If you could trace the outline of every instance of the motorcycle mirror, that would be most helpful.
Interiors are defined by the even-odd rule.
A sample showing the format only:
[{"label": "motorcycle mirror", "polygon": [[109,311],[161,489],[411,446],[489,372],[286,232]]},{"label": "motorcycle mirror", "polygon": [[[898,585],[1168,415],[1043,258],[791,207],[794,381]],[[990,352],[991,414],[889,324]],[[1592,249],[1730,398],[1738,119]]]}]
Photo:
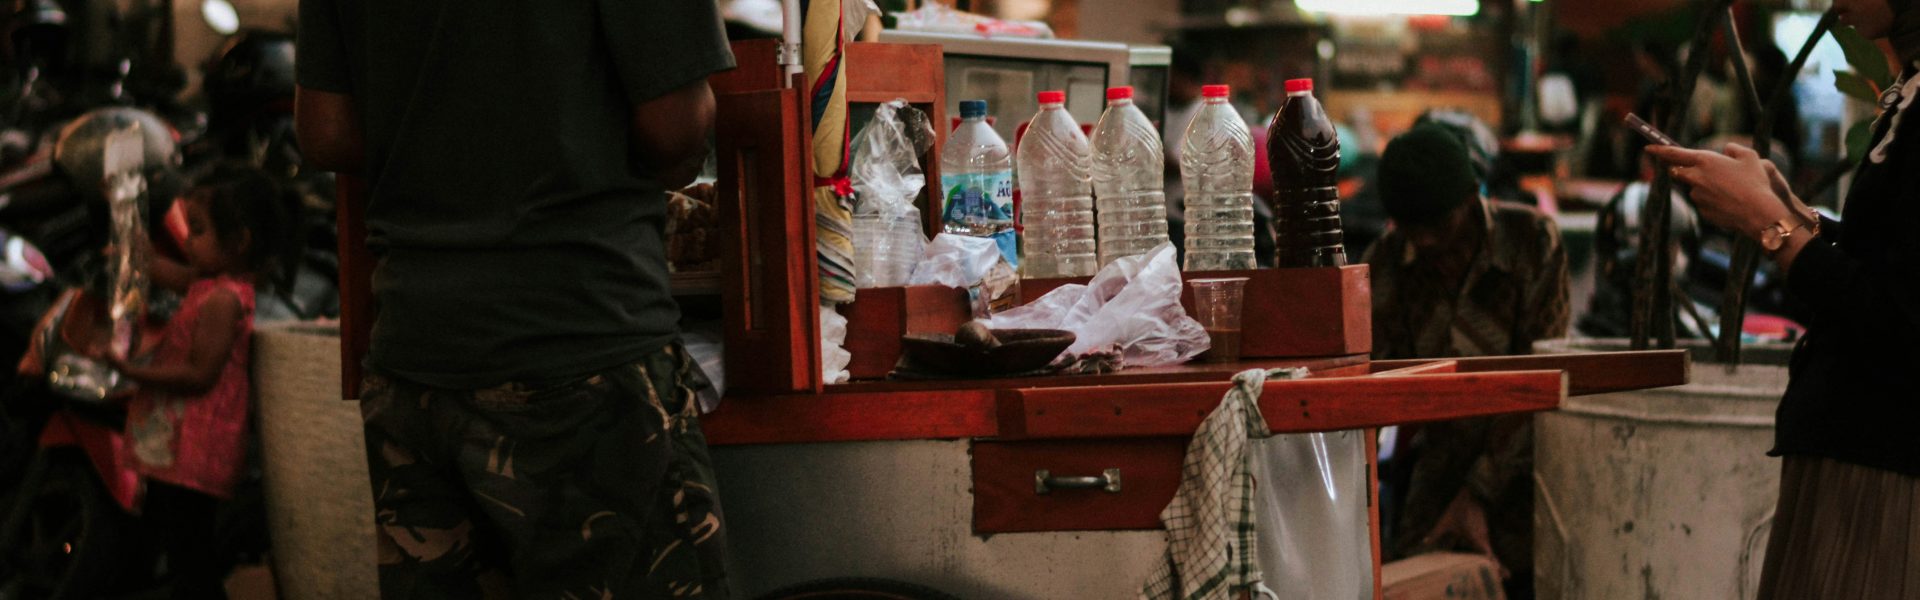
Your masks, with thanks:
[{"label": "motorcycle mirror", "polygon": [[0,288],[9,293],[15,293],[35,287],[54,277],[54,273],[45,256],[32,244],[25,239],[0,229]]},{"label": "motorcycle mirror", "polygon": [[203,18],[210,27],[222,35],[231,35],[238,31],[240,24],[236,8],[227,0],[204,0],[201,9]]}]

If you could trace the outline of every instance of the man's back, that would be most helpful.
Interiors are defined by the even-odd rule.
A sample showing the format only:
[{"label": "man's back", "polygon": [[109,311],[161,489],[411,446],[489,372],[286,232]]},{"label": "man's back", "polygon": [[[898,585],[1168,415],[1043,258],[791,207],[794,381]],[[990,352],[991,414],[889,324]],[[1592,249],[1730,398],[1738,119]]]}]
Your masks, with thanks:
[{"label": "man's back", "polygon": [[669,294],[664,258],[662,185],[638,163],[631,130],[634,106],[733,65],[715,8],[711,2],[571,2],[302,0],[299,59],[301,87],[353,96],[365,142],[364,174],[371,183],[367,211],[369,245],[382,259],[373,280],[380,311],[368,364],[373,370],[440,387],[476,388],[512,381],[555,380],[630,361],[662,347],[674,337],[678,313]]},{"label": "man's back", "polygon": [[1370,248],[1364,260],[1372,267],[1374,358],[1385,359],[1530,354],[1532,342],[1564,335],[1568,320],[1567,257],[1557,228],[1549,218],[1528,206],[1490,200],[1485,202],[1483,247],[1473,257],[1464,280],[1447,280],[1415,255],[1403,230],[1391,230]]}]

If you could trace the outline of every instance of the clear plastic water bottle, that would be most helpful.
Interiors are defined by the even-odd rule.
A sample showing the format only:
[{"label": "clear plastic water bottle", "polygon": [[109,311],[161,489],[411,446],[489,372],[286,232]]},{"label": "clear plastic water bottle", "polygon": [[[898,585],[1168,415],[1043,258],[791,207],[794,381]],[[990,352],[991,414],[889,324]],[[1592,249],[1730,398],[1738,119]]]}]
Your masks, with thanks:
[{"label": "clear plastic water bottle", "polygon": [[1099,263],[1103,266],[1119,258],[1143,254],[1168,241],[1164,193],[1163,150],[1158,131],[1132,101],[1132,87],[1114,87],[1107,90],[1108,104],[1095,129],[1092,141],[1093,180],[1097,209]]},{"label": "clear plastic water bottle", "polygon": [[903,286],[908,283],[912,270],[922,257],[925,245],[917,209],[907,205],[904,211],[860,211],[853,215],[853,242],[855,247],[856,287],[861,289],[879,287]]},{"label": "clear plastic water bottle", "polygon": [[1185,271],[1243,270],[1256,268],[1252,198],[1251,194],[1255,155],[1249,127],[1228,101],[1229,87],[1225,85],[1207,85],[1202,88],[1203,103],[1185,131],[1181,149],[1180,164],[1185,193]]},{"label": "clear plastic water bottle", "polygon": [[1013,226],[1013,165],[1011,153],[1003,140],[986,121],[987,103],[983,100],[964,100],[959,103],[962,122],[948,137],[941,154],[941,184],[945,192],[946,206],[942,216],[945,232],[994,239],[1010,265],[1018,267],[1018,245]]},{"label": "clear plastic water bottle", "polygon": [[1085,277],[1094,275],[1099,266],[1097,253],[1091,182],[1091,157],[1088,139],[1070,113],[1064,109],[1065,93],[1060,91],[1043,91],[1038,94],[1040,110],[1031,120],[1016,150],[1017,173],[1022,197],[1021,219],[1025,248],[1022,268],[1027,278]]}]

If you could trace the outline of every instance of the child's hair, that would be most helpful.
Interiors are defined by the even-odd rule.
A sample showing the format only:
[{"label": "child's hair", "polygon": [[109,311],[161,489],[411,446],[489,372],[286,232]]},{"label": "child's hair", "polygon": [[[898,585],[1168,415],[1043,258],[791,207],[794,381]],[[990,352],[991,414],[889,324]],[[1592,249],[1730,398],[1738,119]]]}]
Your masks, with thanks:
[{"label": "child's hair", "polygon": [[271,289],[290,290],[293,276],[296,271],[300,248],[293,239],[288,207],[279,186],[261,170],[245,163],[229,161],[217,164],[198,178],[187,194],[188,199],[205,203],[214,234],[221,245],[230,248],[239,241],[243,232],[250,232],[251,243],[243,257],[245,266],[262,286]]}]

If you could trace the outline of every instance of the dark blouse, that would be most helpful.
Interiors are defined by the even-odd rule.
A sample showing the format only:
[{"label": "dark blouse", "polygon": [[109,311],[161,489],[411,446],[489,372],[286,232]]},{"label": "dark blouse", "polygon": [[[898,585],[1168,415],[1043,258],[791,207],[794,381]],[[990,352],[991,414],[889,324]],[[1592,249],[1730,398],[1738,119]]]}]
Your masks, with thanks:
[{"label": "dark blouse", "polygon": [[1910,67],[1892,89],[1904,92],[1904,98],[1894,98],[1875,125],[1871,153],[1856,172],[1843,212],[1843,223],[1823,221],[1822,233],[1803,249],[1789,271],[1788,288],[1794,317],[1808,326],[1808,333],[1794,350],[1789,387],[1778,410],[1775,455],[1816,456],[1920,476],[1920,118],[1912,105],[1920,82]]}]

